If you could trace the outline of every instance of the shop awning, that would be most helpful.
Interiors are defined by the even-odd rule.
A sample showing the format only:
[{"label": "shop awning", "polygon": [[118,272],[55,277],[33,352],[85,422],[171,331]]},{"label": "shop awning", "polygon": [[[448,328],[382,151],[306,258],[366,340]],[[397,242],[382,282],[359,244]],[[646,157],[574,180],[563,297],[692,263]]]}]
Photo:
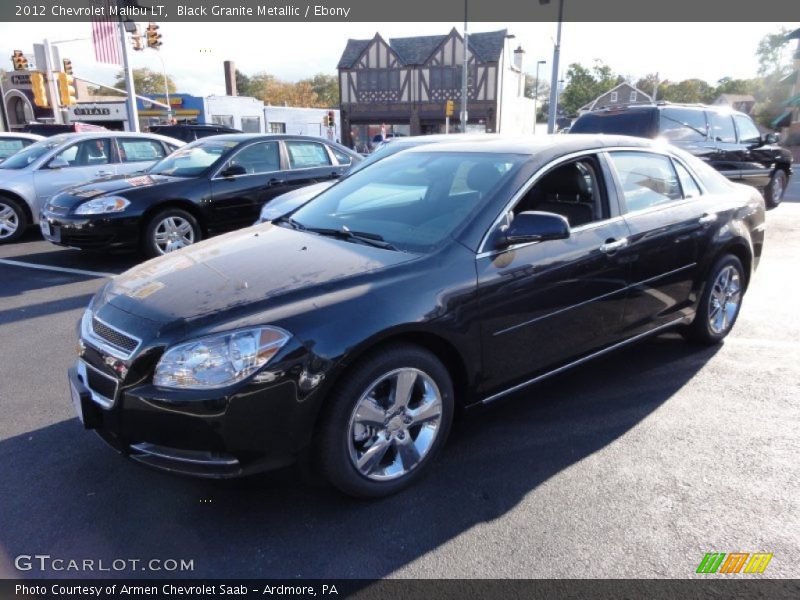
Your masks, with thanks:
[{"label": "shop awning", "polygon": [[800,94],[796,95],[785,102],[784,105],[788,107],[800,107]]},{"label": "shop awning", "polygon": [[786,111],[770,123],[772,128],[777,129],[783,127],[788,127],[791,123],[792,111]]}]

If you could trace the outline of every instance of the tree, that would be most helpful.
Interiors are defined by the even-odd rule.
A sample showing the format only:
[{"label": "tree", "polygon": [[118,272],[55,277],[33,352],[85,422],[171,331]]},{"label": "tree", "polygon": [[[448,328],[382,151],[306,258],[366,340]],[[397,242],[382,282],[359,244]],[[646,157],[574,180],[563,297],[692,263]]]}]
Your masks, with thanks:
[{"label": "tree", "polygon": [[237,94],[243,96],[254,96],[251,89],[252,87],[252,83],[251,78],[237,69],[235,71],[235,78],[236,84]]},{"label": "tree", "polygon": [[687,103],[710,103],[716,98],[716,90],[706,82],[699,79],[694,78],[675,83],[668,83],[664,85],[661,99],[672,102]]},{"label": "tree", "polygon": [[[165,93],[164,86],[164,74],[147,68],[138,68],[133,70],[133,78],[136,93],[144,95],[156,95]],[[126,89],[124,72],[119,72],[116,76],[114,87],[122,90]],[[169,93],[175,93],[177,88],[171,76],[167,74],[167,85]]]},{"label": "tree", "polygon": [[572,63],[567,72],[567,84],[559,98],[559,111],[569,115],[575,115],[580,108],[624,81],[623,77],[616,75],[610,67],[601,61],[597,60],[591,69],[578,63]]},{"label": "tree", "polygon": [[756,50],[756,54],[759,64],[758,74],[764,77],[775,74],[785,75],[792,70],[792,65],[787,36],[788,30],[782,27],[776,33],[768,34],[761,39]]},{"label": "tree", "polygon": [[316,102],[316,106],[327,108],[334,108],[339,106],[339,84],[337,75],[327,75],[323,73],[319,73],[309,80],[304,80],[299,83],[306,82],[310,84],[313,91],[317,98]]}]

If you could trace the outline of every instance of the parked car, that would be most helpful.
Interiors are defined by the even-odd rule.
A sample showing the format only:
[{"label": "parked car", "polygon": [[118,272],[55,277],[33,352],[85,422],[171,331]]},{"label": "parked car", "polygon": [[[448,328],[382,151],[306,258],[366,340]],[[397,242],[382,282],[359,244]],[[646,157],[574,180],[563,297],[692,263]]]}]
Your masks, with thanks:
[{"label": "parked car", "polygon": [[24,133],[13,133],[0,132],[0,162],[19,151],[37,141],[44,139],[43,136]]},{"label": "parked car", "polygon": [[155,468],[208,477],[233,477],[286,465],[303,455],[343,492],[373,498],[396,492],[423,475],[445,441],[456,409],[489,403],[602,354],[666,330],[680,328],[687,337],[706,344],[719,343],[732,329],[764,241],[764,202],[757,190],[730,182],[701,161],[676,148],[635,138],[569,135],[513,140],[428,145],[401,152],[348,177],[283,219],[228,234],[141,265],[111,280],[91,301],[80,323],[80,355],[69,376],[72,398],[81,421],[120,452]]},{"label": "parked car", "polygon": [[398,132],[388,132],[385,134],[377,134],[372,137],[369,144],[369,148],[370,152],[373,152],[379,148],[388,141],[403,137],[406,137],[406,134]]},{"label": "parked car", "polygon": [[654,105],[642,105],[605,109],[583,114],[572,125],[570,133],[602,133],[664,139],[704,160],[731,180],[751,185],[763,191],[767,206],[774,207],[780,203],[792,171],[792,156],[790,151],[777,145],[778,135],[773,133],[762,135],[752,119],[746,114],[721,106],[689,105],[661,103]]},{"label": "parked car", "polygon": [[188,143],[205,137],[222,134],[243,133],[240,130],[214,124],[177,124],[173,125],[154,125],[149,128],[150,132],[168,136],[178,139]]},{"label": "parked car", "polygon": [[88,133],[106,131],[110,131],[106,128],[98,125],[77,122],[68,124],[42,123],[30,123],[24,126],[24,131],[33,134],[48,137],[61,134],[72,133]]},{"label": "parked car", "polygon": [[161,161],[143,174],[106,180],[68,189],[55,196],[42,208],[41,221],[48,230],[45,237],[53,243],[84,249],[132,250],[140,248],[148,257],[164,254],[192,244],[211,235],[251,225],[258,216],[263,204],[284,192],[315,183],[340,177],[350,165],[362,159],[347,148],[321,139],[304,136],[252,134],[232,134],[209,137],[190,143]]},{"label": "parked car", "polygon": [[[159,135],[116,132],[62,134],[43,139],[18,152],[0,164],[0,215],[6,215],[0,218],[0,244],[14,241],[20,237],[28,225],[39,222],[40,209],[52,196],[65,187],[81,184],[100,178],[130,173],[144,169],[182,145],[181,141]],[[52,237],[53,233],[45,222],[41,224],[44,235]]]},{"label": "parked car", "polygon": [[[350,175],[380,160],[404,150],[422,145],[434,143],[473,141],[477,142],[498,139],[498,134],[465,134],[453,135],[437,134],[406,137],[398,137],[386,142],[361,161],[353,164],[345,173],[345,177]],[[256,224],[273,220],[301,206],[335,183],[337,180],[328,180],[280,195],[263,206]]]}]

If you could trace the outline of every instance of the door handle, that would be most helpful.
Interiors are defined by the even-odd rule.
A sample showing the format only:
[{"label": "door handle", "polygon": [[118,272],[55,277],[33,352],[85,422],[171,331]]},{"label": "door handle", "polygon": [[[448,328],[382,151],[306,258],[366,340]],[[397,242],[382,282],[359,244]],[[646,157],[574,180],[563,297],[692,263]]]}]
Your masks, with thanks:
[{"label": "door handle", "polygon": [[342,173],[338,172],[332,172],[331,175],[332,178],[340,178],[342,175]]},{"label": "door handle", "polygon": [[274,186],[281,185],[285,183],[285,180],[280,179],[276,178],[272,178],[267,181],[268,186]]},{"label": "door handle", "polygon": [[714,222],[718,219],[718,215],[715,213],[707,213],[698,219],[698,223],[705,225],[710,224]]},{"label": "door handle", "polygon": [[100,177],[104,176],[108,176],[112,175],[112,172],[110,171],[100,170],[95,173],[96,176]]},{"label": "door handle", "polygon": [[625,247],[628,245],[628,238],[622,238],[618,240],[609,239],[598,248],[603,252],[609,254],[616,252],[616,251]]}]

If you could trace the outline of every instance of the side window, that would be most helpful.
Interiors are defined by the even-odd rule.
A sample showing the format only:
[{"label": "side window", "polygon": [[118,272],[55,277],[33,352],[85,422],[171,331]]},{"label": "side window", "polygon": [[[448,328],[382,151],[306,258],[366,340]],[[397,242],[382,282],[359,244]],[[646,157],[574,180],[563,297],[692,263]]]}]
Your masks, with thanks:
[{"label": "side window", "polygon": [[74,167],[89,166],[107,164],[110,162],[110,139],[91,139],[76,143],[59,153],[55,158],[66,161],[70,167]]},{"label": "side window", "polygon": [[706,121],[705,112],[701,110],[694,110],[682,108],[664,108],[660,113],[660,121],[659,126],[660,134],[669,141],[704,141],[706,137],[707,126]]},{"label": "side window", "polygon": [[728,114],[722,114],[713,112],[710,113],[711,129],[711,137],[713,141],[733,143],[737,141],[733,123],[732,116]]},{"label": "side window", "polygon": [[349,165],[352,161],[351,157],[347,154],[337,149],[338,148],[331,147],[331,151],[332,151],[337,161],[341,165]]},{"label": "side window", "polygon": [[623,194],[628,211],[636,211],[668,203],[683,198],[677,175],[670,159],[665,156],[640,152],[614,152],[609,155],[622,187]]},{"label": "side window", "polygon": [[228,166],[233,165],[239,165],[245,168],[247,174],[258,174],[272,172],[280,170],[280,166],[279,147],[277,142],[266,142],[264,143],[256,143],[240,151],[229,161]]},{"label": "side window", "polygon": [[125,163],[157,160],[165,156],[164,149],[160,142],[152,140],[130,139],[118,139],[117,144],[121,162]]},{"label": "side window", "polygon": [[682,164],[676,161],[672,161],[677,172],[683,193],[684,198],[699,197],[702,193],[694,178]]},{"label": "side window", "polygon": [[566,218],[572,228],[607,218],[608,214],[605,198],[601,192],[601,186],[596,162],[590,159],[583,159],[559,166],[542,176],[520,200],[514,209],[514,214],[529,211],[540,211],[558,214]]},{"label": "side window", "polygon": [[280,122],[269,122],[269,133],[276,134],[281,134],[286,133],[286,123]]},{"label": "side window", "polygon": [[753,143],[757,143],[761,140],[761,135],[757,127],[749,117],[739,114],[734,115],[734,119],[738,133],[739,142],[748,144]]},{"label": "side window", "polygon": [[244,116],[241,118],[242,128],[243,133],[260,133],[261,129],[261,121],[260,117],[256,116]]},{"label": "side window", "polygon": [[287,141],[286,146],[289,156],[290,168],[295,169],[326,166],[331,164],[330,158],[325,148],[322,144],[313,142]]}]

